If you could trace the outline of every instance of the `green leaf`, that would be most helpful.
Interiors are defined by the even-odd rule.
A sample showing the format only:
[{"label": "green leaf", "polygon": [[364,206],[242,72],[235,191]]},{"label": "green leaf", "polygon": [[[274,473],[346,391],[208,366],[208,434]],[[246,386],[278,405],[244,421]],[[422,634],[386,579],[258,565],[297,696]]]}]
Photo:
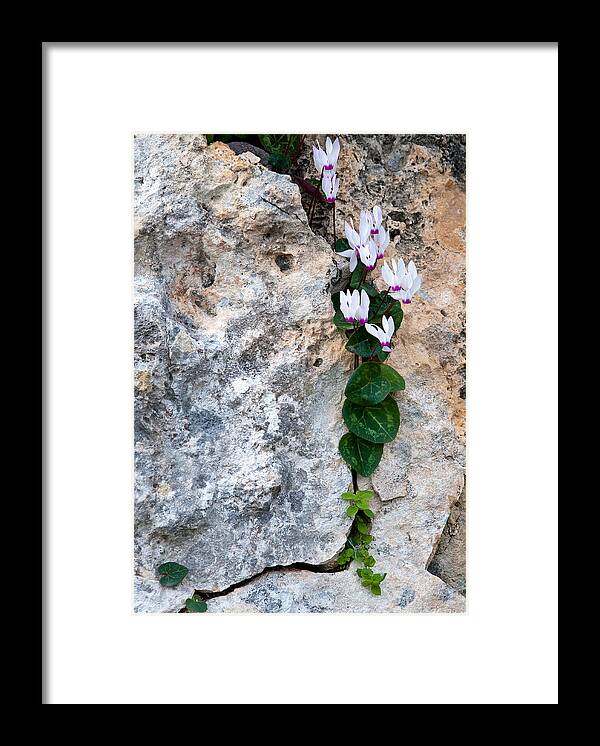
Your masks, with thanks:
[{"label": "green leaf", "polygon": [[334,247],[336,252],[340,252],[344,251],[351,250],[351,248],[346,239],[342,238],[336,240],[335,247]]},{"label": "green leaf", "polygon": [[351,275],[350,284],[350,288],[356,289],[360,286],[363,278],[364,272],[365,267],[359,262],[354,270]]},{"label": "green leaf", "polygon": [[396,301],[390,310],[388,311],[387,316],[391,316],[394,320],[395,328],[395,332],[397,332],[402,322],[404,314],[401,302]]},{"label": "green leaf", "polygon": [[367,546],[373,541],[373,536],[369,534],[362,534],[361,539],[362,543]]},{"label": "green leaf", "polygon": [[354,552],[351,548],[347,548],[341,552],[337,559],[337,564],[342,565],[346,564],[354,557]]},{"label": "green leaf", "polygon": [[369,334],[366,330],[364,326],[360,326],[350,337],[346,345],[346,349],[362,358],[368,358],[375,354],[380,347],[378,339]]},{"label": "green leaf", "polygon": [[339,446],[339,451],[347,464],[361,475],[366,477],[371,475],[378,466],[382,456],[383,450],[383,445],[369,442],[362,439],[351,433],[347,433],[340,439]]},{"label": "green leaf", "polygon": [[349,430],[356,435],[363,439],[373,443],[384,443],[392,441],[396,436],[399,428],[400,418],[398,407],[394,399],[389,396],[381,402],[375,405],[361,406],[346,399],[343,406],[343,418]]},{"label": "green leaf", "polygon": [[386,577],[386,573],[380,573],[378,574],[373,574],[372,579],[373,582],[378,584],[382,582],[385,578]]},{"label": "green leaf", "polygon": [[364,362],[352,374],[347,384],[345,391],[345,395],[354,403],[363,405],[376,404],[382,401],[387,397],[391,390],[391,386],[388,378],[382,376],[380,370],[381,366],[377,363],[373,362]]},{"label": "green leaf", "polygon": [[341,499],[348,500],[355,500],[356,496],[357,496],[355,493],[351,492],[346,492],[341,495]]},{"label": "green leaf", "polygon": [[405,381],[401,375],[396,370],[390,366],[381,364],[379,365],[380,371],[380,375],[387,380],[390,385],[391,391],[400,391],[405,389]]},{"label": "green leaf", "polygon": [[207,603],[203,600],[197,597],[187,598],[185,604],[186,608],[189,612],[198,613],[202,613],[207,611]]},{"label": "green leaf", "polygon": [[300,136],[295,134],[290,135],[286,134],[263,134],[258,135],[260,143],[264,149],[271,153],[285,155],[294,152],[298,145]]},{"label": "green leaf", "polygon": [[361,578],[370,580],[372,578],[373,574],[371,570],[367,568],[361,568],[356,570],[357,573]]},{"label": "green leaf", "polygon": [[375,559],[369,554],[367,554],[363,561],[366,567],[368,568],[372,568],[376,563]]},{"label": "green leaf", "polygon": [[362,534],[368,534],[369,530],[367,525],[359,516],[356,521],[356,525],[359,533]]},{"label": "green leaf", "polygon": [[184,567],[184,566],[174,562],[168,562],[158,566],[158,571],[160,575],[159,581],[163,586],[170,587],[176,586],[184,579],[188,572],[188,568]]},{"label": "green leaf", "polygon": [[366,282],[362,282],[359,288],[360,290],[364,289],[366,293],[371,297],[369,298],[375,298],[380,296],[376,288],[371,284]]},{"label": "green leaf", "polygon": [[381,596],[382,594],[379,584],[371,584],[370,588],[373,595],[377,596]]},{"label": "green leaf", "polygon": [[367,508],[362,508],[363,511],[368,518],[373,519],[375,515],[375,513],[371,510]]},{"label": "green leaf", "polygon": [[355,495],[356,499],[363,501],[365,500],[369,500],[373,497],[375,493],[371,490],[358,490]]},{"label": "green leaf", "polygon": [[346,513],[348,517],[353,518],[355,517],[359,510],[357,506],[356,505],[352,505],[347,508]]},{"label": "green leaf", "polygon": [[[370,306],[369,313],[369,322],[381,326],[382,320],[382,316],[386,315],[389,319],[390,315],[394,320],[395,332],[397,332],[402,322],[404,315],[401,302],[395,300],[391,307],[389,302],[385,302],[381,303],[376,301]],[[382,293],[379,297],[383,297]]]}]

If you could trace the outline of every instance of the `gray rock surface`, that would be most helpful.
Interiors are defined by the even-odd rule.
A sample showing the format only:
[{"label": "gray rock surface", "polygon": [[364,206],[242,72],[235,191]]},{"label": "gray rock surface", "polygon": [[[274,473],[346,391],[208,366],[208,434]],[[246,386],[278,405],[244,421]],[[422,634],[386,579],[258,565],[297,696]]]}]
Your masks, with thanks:
[{"label": "gray rock surface", "polygon": [[[412,136],[342,136],[337,236],[346,216],[357,218],[360,208],[380,204],[394,240],[387,253],[414,260],[423,275],[423,291],[407,310],[390,363],[406,378],[406,391],[397,395],[402,421],[397,441],[386,446],[379,470],[361,485],[376,489],[373,551],[379,571],[389,572],[380,599],[363,589],[353,571],[327,573],[291,568],[262,572],[266,568],[297,563],[329,564],[343,546],[350,524],[338,495],[348,487],[349,474],[336,449],[342,432],[341,401],[352,362],[341,333],[332,328],[329,294],[341,271],[329,247],[333,239],[329,214],[319,205],[314,233],[308,228],[298,189],[291,179],[237,156],[222,142],[207,147],[203,136],[146,136],[136,138],[136,361],[136,607],[138,611],[176,611],[191,589],[218,592],[244,581],[244,585],[209,601],[209,611],[463,611],[465,598],[427,570],[464,483],[464,194],[459,141],[419,142]],[[190,567],[185,589],[157,589],[155,566],[170,559]],[[309,175],[309,135],[298,164],[299,175]],[[455,564],[465,551],[457,544]]]},{"label": "gray rock surface", "polygon": [[378,568],[389,573],[382,587],[382,597],[376,597],[359,585],[355,573],[349,570],[332,573],[319,573],[294,569],[267,572],[251,583],[228,594],[208,601],[209,613],[228,612],[249,613],[264,612],[311,613],[342,612],[363,613],[454,613],[464,611],[464,598],[437,577],[409,563],[383,562]]},{"label": "gray rock surface", "polygon": [[439,577],[447,584],[461,593],[466,594],[466,498],[464,490],[461,497],[452,509],[436,551],[427,569],[431,573]]},{"label": "gray rock surface", "polygon": [[233,141],[226,144],[237,154],[240,155],[247,152],[251,153],[259,158],[260,162],[265,166],[269,165],[270,154],[262,148],[252,144],[240,141]]},{"label": "gray rock surface", "polygon": [[[174,560],[189,568],[188,582],[201,590],[217,591],[272,566],[297,562],[321,563],[331,558],[344,543],[350,524],[338,495],[348,487],[350,476],[336,449],[343,428],[338,413],[349,361],[341,354],[343,342],[330,328],[330,283],[337,271],[330,248],[309,230],[296,187],[288,177],[248,163],[220,142],[207,148],[201,137],[151,136],[136,137],[135,276],[136,492],[135,517],[136,575],[155,579],[157,564]],[[138,609],[147,608],[145,586],[139,586]]]}]

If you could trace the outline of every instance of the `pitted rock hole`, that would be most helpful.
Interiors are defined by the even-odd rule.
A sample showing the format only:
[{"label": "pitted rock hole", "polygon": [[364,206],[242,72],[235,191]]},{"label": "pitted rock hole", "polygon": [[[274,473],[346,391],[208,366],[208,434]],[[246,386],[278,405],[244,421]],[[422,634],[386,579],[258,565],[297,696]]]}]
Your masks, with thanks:
[{"label": "pitted rock hole", "polygon": [[281,271],[285,272],[291,269],[291,261],[292,257],[290,255],[282,254],[276,257],[275,261]]}]

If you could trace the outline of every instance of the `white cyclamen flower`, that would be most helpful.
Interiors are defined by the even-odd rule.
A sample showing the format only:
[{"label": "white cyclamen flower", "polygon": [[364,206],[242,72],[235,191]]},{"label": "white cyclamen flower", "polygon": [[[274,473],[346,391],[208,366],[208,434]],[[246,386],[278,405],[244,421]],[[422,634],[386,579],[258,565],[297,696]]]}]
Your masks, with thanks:
[{"label": "white cyclamen flower", "polygon": [[343,291],[340,292],[340,309],[344,317],[345,321],[350,323],[354,322],[357,314],[360,303],[360,296],[358,290],[355,290],[351,293],[349,289],[347,292]]},{"label": "white cyclamen flower", "polygon": [[323,171],[322,188],[326,198],[327,203],[332,204],[335,202],[339,187],[339,179],[333,170],[331,171]]},{"label": "white cyclamen flower", "polygon": [[411,303],[413,295],[420,289],[422,280],[420,275],[418,275],[414,262],[410,261],[407,270],[403,262],[400,258],[398,265],[392,260],[394,270],[393,274],[385,264],[382,270],[383,278],[390,286],[390,296],[396,300],[400,300],[403,304],[407,304]]},{"label": "white cyclamen flower", "polygon": [[[344,227],[345,235],[348,243],[354,251],[357,259],[360,258],[369,270],[374,268],[377,258],[377,249],[370,237],[371,217],[369,211],[363,210],[360,217],[359,232],[355,230],[351,220],[349,225],[346,221]],[[351,259],[351,272],[358,262]],[[350,251],[339,252],[346,256],[350,257]]]},{"label": "white cyclamen flower", "polygon": [[367,323],[368,319],[370,300],[369,296],[365,290],[361,290],[360,299],[357,316],[355,317],[359,324],[364,325]]},{"label": "white cyclamen flower", "polygon": [[366,246],[361,246],[359,250],[360,258],[362,262],[366,267],[368,271],[372,270],[375,266],[377,261],[377,248],[374,242],[370,239]]},{"label": "white cyclamen flower", "polygon": [[407,281],[405,279],[407,273],[405,265],[401,257],[398,261],[391,259],[393,270],[388,265],[386,260],[382,268],[382,277],[390,289],[390,293],[396,293],[401,291],[404,289],[402,283]]},{"label": "white cyclamen flower", "polygon": [[351,323],[358,321],[363,325],[367,323],[370,300],[368,295],[363,289],[359,295],[359,291],[355,289],[352,293],[348,290],[347,292],[342,291],[340,294],[340,309],[346,322]]},{"label": "white cyclamen flower", "polygon": [[377,259],[383,259],[384,257],[385,250],[389,244],[390,240],[389,231],[380,226],[378,234],[374,236],[374,241],[376,245],[377,249]]},{"label": "white cyclamen flower", "polygon": [[391,339],[394,333],[395,327],[393,317],[388,318],[384,315],[382,318],[382,325],[383,329],[376,325],[367,323],[365,326],[367,332],[378,339],[384,352],[391,352]]},{"label": "white cyclamen flower", "polygon": [[340,256],[344,256],[345,258],[349,259],[349,265],[350,273],[354,271],[358,263],[359,258],[358,253],[355,249],[350,249],[338,252],[337,252]]},{"label": "white cyclamen flower", "polygon": [[378,235],[381,226],[382,220],[382,212],[380,206],[375,206],[370,214],[371,223],[371,227],[370,232],[372,236]]},{"label": "white cyclamen flower", "polygon": [[336,138],[333,144],[329,137],[326,137],[325,151],[322,150],[320,145],[318,142],[313,147],[313,156],[315,167],[319,173],[335,170],[340,150],[339,138]]}]

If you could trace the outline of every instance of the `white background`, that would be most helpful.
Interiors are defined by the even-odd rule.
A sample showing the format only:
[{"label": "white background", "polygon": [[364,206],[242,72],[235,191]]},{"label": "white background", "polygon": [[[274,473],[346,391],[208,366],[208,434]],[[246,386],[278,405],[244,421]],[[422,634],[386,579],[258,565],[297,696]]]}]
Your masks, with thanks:
[{"label": "white background", "polygon": [[[80,48],[49,45],[46,49],[47,343],[48,408],[47,447],[47,702],[69,704],[232,703],[541,704],[556,703],[557,313],[557,48],[246,48]],[[260,615],[254,616],[192,615],[134,616],[131,612],[132,550],[132,137],[133,131],[468,133],[468,613],[464,615]],[[364,672],[355,685],[349,672],[359,639]]]}]

